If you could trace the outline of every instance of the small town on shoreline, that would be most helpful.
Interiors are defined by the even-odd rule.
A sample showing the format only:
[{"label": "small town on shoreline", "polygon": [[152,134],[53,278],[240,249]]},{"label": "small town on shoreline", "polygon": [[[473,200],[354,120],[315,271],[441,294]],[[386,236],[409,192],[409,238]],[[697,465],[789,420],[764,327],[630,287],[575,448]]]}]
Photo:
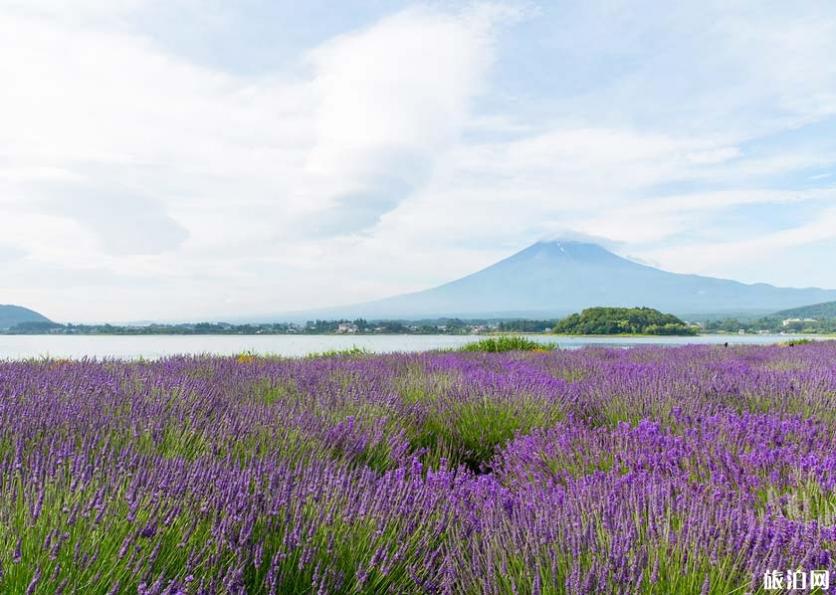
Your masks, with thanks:
[{"label": "small town on shoreline", "polygon": [[[570,335],[659,335],[744,334],[776,335],[795,334],[836,334],[836,315],[807,316],[804,308],[757,318],[751,317],[706,318],[702,320],[688,321],[647,308],[591,308],[562,319],[474,319],[446,318],[415,320],[367,320],[363,318],[290,322],[234,324],[225,322],[208,322],[163,324],[159,323],[126,325],[102,324],[63,324],[44,319],[22,322],[0,329],[0,334],[9,335],[306,335],[471,335],[505,333],[561,334]],[[625,324],[630,318],[630,311],[648,311],[654,316],[666,317],[664,324],[641,323]],[[593,312],[604,312],[604,322],[598,317],[591,323],[576,320],[572,317],[591,317]]]}]

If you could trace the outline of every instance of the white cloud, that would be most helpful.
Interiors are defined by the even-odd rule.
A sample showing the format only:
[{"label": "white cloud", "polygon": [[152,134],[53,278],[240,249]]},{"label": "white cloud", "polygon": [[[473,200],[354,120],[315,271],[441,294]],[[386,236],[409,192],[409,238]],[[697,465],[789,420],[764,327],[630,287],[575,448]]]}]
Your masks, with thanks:
[{"label": "white cloud", "polygon": [[[706,231],[715,225],[715,218],[722,218],[723,212],[736,208],[749,206],[836,202],[836,190],[808,190],[802,191],[754,189],[698,192],[653,198],[618,207],[580,221],[576,226],[583,230],[596,230],[607,237],[635,245],[658,243],[695,230],[705,236],[712,235]],[[672,258],[670,265],[681,265]],[[664,257],[657,254],[663,263],[668,264]],[[699,255],[693,255],[698,259],[692,263],[699,261]]]},{"label": "white cloud", "polygon": [[[836,239],[836,208],[827,208],[813,221],[770,233],[751,237],[736,238],[724,241],[690,243],[649,252],[644,254],[663,263],[672,270],[689,272],[730,271],[729,265],[732,261],[737,269],[743,269],[746,265],[761,264],[794,248]],[[746,274],[743,279],[755,281]]]},{"label": "white cloud", "polygon": [[17,15],[23,15],[55,19],[65,22],[70,22],[74,23],[87,22],[93,19],[105,17],[109,18],[132,13],[145,6],[150,4],[156,0],[74,0],[70,3],[59,0],[0,0],[0,11],[6,14]]},{"label": "white cloud", "polygon": [[[17,2],[0,7],[7,17],[0,21],[0,80],[6,81],[0,100],[0,186],[5,223],[19,248],[35,254],[35,261],[73,268],[82,262],[121,274],[146,276],[152,286],[157,277],[175,273],[187,284],[191,273],[211,267],[220,279],[246,276],[252,260],[274,263],[278,271],[296,244],[318,234],[320,238],[366,230],[428,180],[437,159],[454,145],[469,113],[469,102],[481,89],[492,60],[492,24],[509,14],[497,7],[483,6],[455,13],[421,8],[395,14],[369,27],[339,36],[303,55],[298,72],[290,76],[241,77],[197,66],[165,52],[149,39],[101,26],[102,20],[138,10],[140,2],[111,5],[90,0],[75,13],[45,1],[26,6]],[[205,312],[218,311],[219,303],[208,303]]]},{"label": "white cloud", "polygon": [[706,164],[721,163],[741,156],[743,152],[737,147],[722,147],[714,149],[692,153],[687,155],[688,160],[696,164]]},{"label": "white cloud", "polygon": [[427,181],[435,163],[456,141],[467,118],[471,99],[479,92],[492,59],[492,29],[497,12],[489,7],[455,17],[423,9],[409,10],[386,19],[363,31],[341,36],[314,50],[309,56],[314,73],[316,141],[306,160],[306,170],[314,179],[306,179],[305,184],[322,184],[330,209],[323,226],[330,231],[338,229],[345,233],[363,230],[376,223],[381,215],[391,210]]},{"label": "white cloud", "polygon": [[[3,300],[45,306],[58,319],[176,318],[239,312],[271,312],[362,300],[424,287],[463,275],[535,240],[567,230],[629,243],[631,252],[680,270],[732,272],[761,254],[798,247],[805,234],[827,238],[826,226],[809,223],[758,238],[741,229],[732,246],[711,232],[731,209],[796,202],[830,223],[831,188],[793,190],[795,177],[829,183],[823,170],[836,164],[836,148],[822,135],[786,142],[780,138],[833,117],[836,93],[836,16],[821,7],[797,13],[777,5],[762,11],[759,3],[689,3],[643,12],[629,4],[588,2],[528,12],[518,32],[502,33],[521,13],[498,4],[470,4],[460,11],[432,5],[409,8],[298,51],[293,68],[256,76],[195,64],[158,43],[137,17],[160,3],[155,0],[85,0],[71,4],[40,0],[0,0],[0,231],[5,249]],[[197,18],[209,8],[199,0],[175,0]]]}]

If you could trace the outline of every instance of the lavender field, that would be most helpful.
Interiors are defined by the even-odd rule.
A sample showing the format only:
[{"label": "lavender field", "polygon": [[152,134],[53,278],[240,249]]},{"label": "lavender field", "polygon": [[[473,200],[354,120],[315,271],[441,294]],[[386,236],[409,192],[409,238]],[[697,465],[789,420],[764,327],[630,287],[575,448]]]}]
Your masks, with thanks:
[{"label": "lavender field", "polygon": [[175,357],[154,361],[5,361],[0,367],[0,593],[736,593],[761,592],[766,571],[836,570],[836,342],[792,346],[586,348],[573,351],[490,353],[442,352],[376,356],[359,354],[297,359],[239,357]]}]

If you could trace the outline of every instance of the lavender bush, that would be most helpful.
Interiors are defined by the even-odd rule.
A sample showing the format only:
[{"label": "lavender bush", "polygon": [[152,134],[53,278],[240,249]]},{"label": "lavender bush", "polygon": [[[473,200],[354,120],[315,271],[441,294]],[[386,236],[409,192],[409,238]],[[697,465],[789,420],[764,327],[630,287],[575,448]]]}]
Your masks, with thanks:
[{"label": "lavender bush", "polygon": [[687,347],[373,356],[361,353],[302,359],[178,357],[149,362],[47,360],[0,363],[0,592],[21,593],[741,593],[761,591],[764,572],[836,568],[836,343],[786,347]]}]

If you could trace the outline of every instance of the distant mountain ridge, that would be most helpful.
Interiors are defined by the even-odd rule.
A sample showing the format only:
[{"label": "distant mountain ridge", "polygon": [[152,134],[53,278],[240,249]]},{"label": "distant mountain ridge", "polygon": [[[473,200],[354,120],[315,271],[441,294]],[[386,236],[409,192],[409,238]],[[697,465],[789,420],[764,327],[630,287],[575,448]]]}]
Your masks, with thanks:
[{"label": "distant mountain ridge", "polygon": [[20,323],[35,322],[51,322],[48,318],[33,310],[21,306],[11,305],[4,305],[0,304],[0,330],[10,329]]},{"label": "distant mountain ridge", "polygon": [[781,288],[766,284],[746,284],[735,281],[696,275],[671,273],[623,258],[595,244],[575,241],[550,241],[537,243],[480,271],[431,289],[356,305],[319,310],[272,318],[285,320],[319,318],[411,319],[446,317],[475,318],[526,318],[560,317],[594,306],[626,307],[645,306],[682,316],[760,314],[822,302],[836,301],[836,290]]},{"label": "distant mountain ridge", "polygon": [[836,318],[836,301],[820,303],[802,307],[785,310],[775,313],[775,316],[787,318],[803,318],[826,319],[832,319]]}]

